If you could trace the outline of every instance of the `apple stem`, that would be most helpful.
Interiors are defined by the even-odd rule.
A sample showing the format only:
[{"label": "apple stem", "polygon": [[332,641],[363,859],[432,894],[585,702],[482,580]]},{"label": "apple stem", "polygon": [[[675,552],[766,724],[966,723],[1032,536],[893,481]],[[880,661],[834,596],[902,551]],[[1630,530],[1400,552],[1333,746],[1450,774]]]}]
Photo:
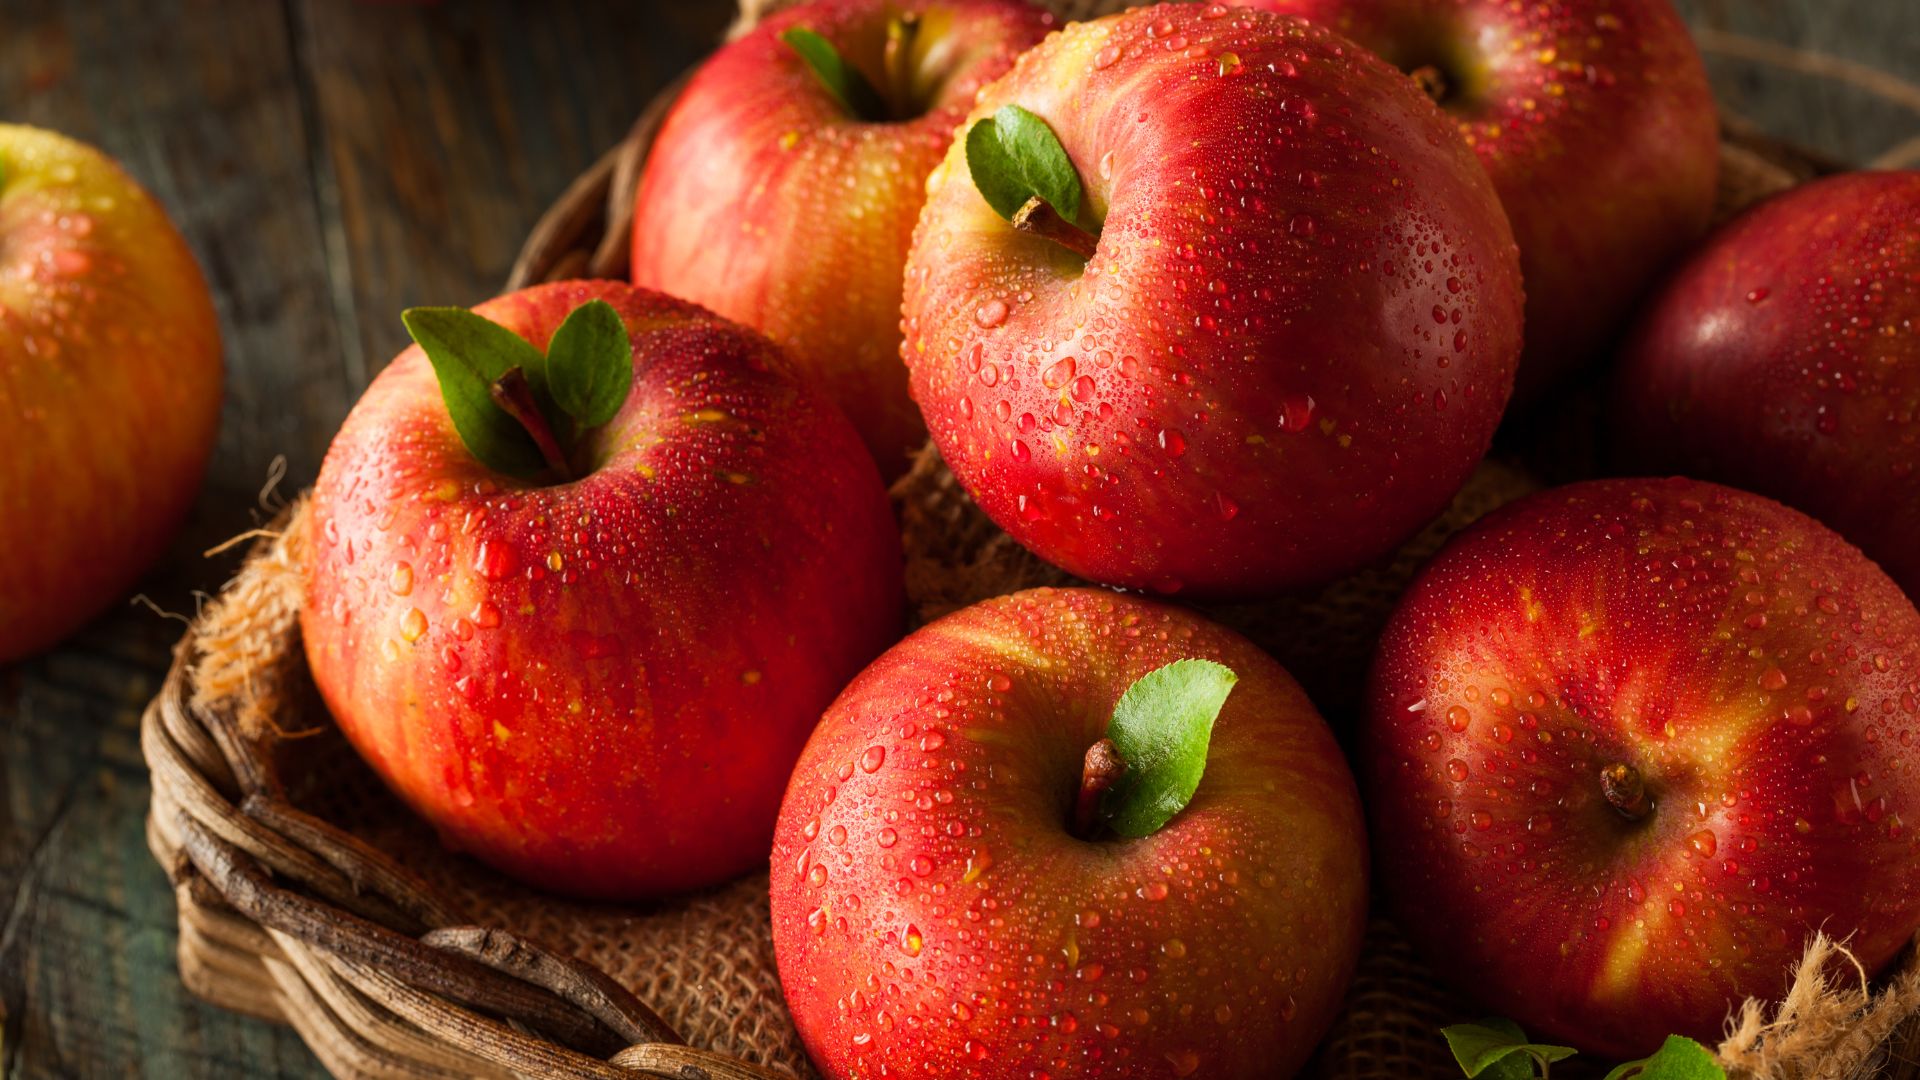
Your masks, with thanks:
[{"label": "apple stem", "polygon": [[1062,217],[1047,201],[1039,196],[1033,196],[1012,216],[1011,223],[1016,229],[1050,240],[1067,248],[1083,259],[1090,259],[1095,253],[1098,241],[1096,236]]},{"label": "apple stem", "polygon": [[1602,791],[1607,801],[1617,812],[1630,821],[1638,821],[1647,817],[1654,809],[1654,802],[1647,790],[1643,777],[1637,768],[1623,762],[1617,762],[1603,767],[1600,774]]},{"label": "apple stem", "polygon": [[1083,771],[1075,805],[1073,834],[1082,839],[1093,839],[1099,824],[1099,803],[1104,792],[1113,786],[1125,773],[1127,766],[1111,739],[1103,737],[1088,748],[1083,760]]},{"label": "apple stem", "polygon": [[920,26],[920,15],[915,12],[903,12],[889,21],[884,49],[884,66],[890,110],[896,120],[910,119],[917,111],[913,91],[912,52]]},{"label": "apple stem", "polygon": [[1445,74],[1439,67],[1430,64],[1418,67],[1409,73],[1410,77],[1430,99],[1437,103],[1443,102],[1450,92],[1451,88]]},{"label": "apple stem", "polygon": [[523,370],[514,365],[490,386],[490,394],[495,403],[517,421],[531,436],[549,467],[563,483],[572,479],[572,471],[551,427],[539,408]]}]

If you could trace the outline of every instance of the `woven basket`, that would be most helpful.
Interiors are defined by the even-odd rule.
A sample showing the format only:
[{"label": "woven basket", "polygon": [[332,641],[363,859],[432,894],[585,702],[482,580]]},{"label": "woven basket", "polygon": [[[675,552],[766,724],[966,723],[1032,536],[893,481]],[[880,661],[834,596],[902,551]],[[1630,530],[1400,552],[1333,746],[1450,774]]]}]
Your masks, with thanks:
[{"label": "woven basket", "polygon": [[[311,686],[298,636],[305,504],[295,503],[267,530],[240,572],[182,639],[162,690],[143,717],[142,746],[153,776],[149,845],[174,882],[179,908],[179,970],[189,989],[217,1005],[294,1026],[332,1073],[343,1078],[497,1077],[716,1080],[814,1075],[782,1002],[772,954],[764,874],[674,902],[644,906],[590,904],[548,897],[449,852],[387,792],[341,737]],[[1455,530],[1547,478],[1591,468],[1591,436],[1533,436],[1482,467],[1444,515],[1388,562],[1313,595],[1208,612],[1251,635],[1299,675],[1335,724],[1350,711],[1374,637],[1411,573]],[[1751,1005],[1719,1053],[1734,1077],[1910,1077],[1920,1022],[1920,974],[1910,962],[1878,991],[1828,985],[1830,945],[1820,943],[1797,972],[1790,996],[1772,1013]],[[1374,919],[1347,1003],[1306,1074],[1351,1080],[1458,1076],[1437,1029],[1475,1014],[1420,965],[1386,920]],[[930,446],[892,490],[908,551],[908,594],[919,622],[988,596],[1071,579],[1014,545],[969,501]],[[575,276],[624,277],[631,191],[677,83],[649,108],[626,140],[577,180],[533,230],[508,287]],[[1730,124],[1723,149],[1722,216],[1832,167]],[[1110,3],[1055,4],[1065,15],[1085,15]],[[742,27],[769,5],[745,0]]]}]

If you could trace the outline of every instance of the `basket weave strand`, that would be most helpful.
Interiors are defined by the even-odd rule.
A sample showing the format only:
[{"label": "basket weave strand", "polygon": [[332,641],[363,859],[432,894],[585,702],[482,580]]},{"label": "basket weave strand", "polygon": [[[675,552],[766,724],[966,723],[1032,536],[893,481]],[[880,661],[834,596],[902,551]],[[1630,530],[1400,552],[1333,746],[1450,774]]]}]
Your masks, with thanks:
[{"label": "basket weave strand", "polygon": [[[448,851],[389,795],[345,743],[313,693],[297,639],[305,509],[296,503],[182,640],[166,682],[142,722],[142,746],[154,778],[148,842],[175,882],[180,914],[179,968],[189,988],[218,1005],[291,1024],[337,1077],[738,1080],[814,1076],[781,999],[771,948],[764,875],[667,904],[636,908],[548,898]],[[1834,980],[1831,943],[1817,941],[1776,1011],[1750,1004],[1718,1053],[1736,1079],[1911,1077],[1920,1035],[1920,969],[1909,964],[1876,994]],[[1452,531],[1536,485],[1524,467],[1485,464],[1445,514],[1389,561],[1314,595],[1208,611],[1258,640],[1298,674],[1333,719],[1348,714],[1373,637],[1414,570]],[[1374,919],[1346,1006],[1308,1068],[1309,1076],[1358,1080],[1457,1076],[1437,1027],[1474,1015],[1469,1005],[1436,981],[1385,919]],[[893,491],[908,552],[908,593],[920,622],[994,594],[1070,579],[1015,545],[972,504],[930,447]],[[634,182],[680,82],[651,105],[626,139],[574,183],[532,231],[508,287],[574,276],[624,276]],[[1729,122],[1723,143],[1720,217],[1831,168],[1828,164]],[[1529,458],[1577,464],[1591,461],[1591,446],[1543,444]],[[1068,18],[1122,5],[1084,0],[1053,5]],[[739,31],[778,4],[743,0]]]}]

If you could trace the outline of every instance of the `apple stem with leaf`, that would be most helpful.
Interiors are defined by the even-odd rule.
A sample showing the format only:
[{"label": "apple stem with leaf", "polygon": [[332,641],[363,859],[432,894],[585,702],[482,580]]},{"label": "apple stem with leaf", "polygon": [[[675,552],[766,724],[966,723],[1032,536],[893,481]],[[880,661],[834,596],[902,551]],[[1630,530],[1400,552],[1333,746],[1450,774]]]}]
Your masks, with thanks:
[{"label": "apple stem with leaf", "polygon": [[974,185],[991,208],[1018,230],[1050,240],[1086,261],[1097,251],[1098,233],[1079,224],[1084,201],[1084,186],[1063,145],[1046,121],[1018,105],[1009,104],[974,124],[966,134],[965,153]]},{"label": "apple stem with leaf", "polygon": [[572,470],[551,426],[541,413],[523,369],[513,366],[490,385],[490,395],[494,402],[522,426],[534,441],[552,473],[563,481],[573,479]]},{"label": "apple stem with leaf", "polygon": [[1074,808],[1073,834],[1083,840],[1097,840],[1107,830],[1129,839],[1152,835],[1189,804],[1203,776],[1214,723],[1238,677],[1230,668],[1211,660],[1181,659],[1150,671],[1133,682],[1117,702],[1105,736],[1094,742],[1086,752]]},{"label": "apple stem with leaf", "polygon": [[465,308],[414,308],[403,311],[403,322],[432,365],[454,428],[468,450],[488,468],[523,479],[565,484],[583,472],[577,458],[588,433],[614,419],[633,387],[633,346],[623,319],[609,303],[595,299],[576,306],[554,332],[544,353],[513,331]]},{"label": "apple stem with leaf", "polygon": [[[1577,1055],[1572,1047],[1531,1042],[1518,1023],[1503,1017],[1491,1017],[1476,1022],[1448,1026],[1440,1030],[1464,1075],[1471,1080],[1549,1080],[1551,1064]],[[1671,1034],[1655,1053],[1646,1058],[1614,1066],[1603,1080],[1726,1080],[1726,1073],[1710,1051],[1693,1039]]]},{"label": "apple stem with leaf", "polygon": [[901,120],[912,118],[919,109],[913,89],[912,55],[920,28],[920,15],[914,12],[905,12],[891,18],[888,23],[883,58],[883,66],[887,81],[887,96],[892,117]]}]

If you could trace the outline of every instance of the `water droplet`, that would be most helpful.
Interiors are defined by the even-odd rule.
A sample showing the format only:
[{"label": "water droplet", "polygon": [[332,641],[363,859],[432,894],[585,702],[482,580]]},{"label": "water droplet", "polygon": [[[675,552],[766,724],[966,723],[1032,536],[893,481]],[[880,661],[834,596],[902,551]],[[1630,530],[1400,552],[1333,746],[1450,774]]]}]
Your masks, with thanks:
[{"label": "water droplet", "polygon": [[883,764],[886,756],[884,747],[874,745],[866,749],[859,761],[860,769],[870,774],[876,772]]},{"label": "water droplet", "polygon": [[1002,300],[995,298],[987,301],[979,306],[974,313],[974,318],[977,325],[984,329],[989,329],[997,327],[1004,323],[1009,311],[1008,305]]}]

